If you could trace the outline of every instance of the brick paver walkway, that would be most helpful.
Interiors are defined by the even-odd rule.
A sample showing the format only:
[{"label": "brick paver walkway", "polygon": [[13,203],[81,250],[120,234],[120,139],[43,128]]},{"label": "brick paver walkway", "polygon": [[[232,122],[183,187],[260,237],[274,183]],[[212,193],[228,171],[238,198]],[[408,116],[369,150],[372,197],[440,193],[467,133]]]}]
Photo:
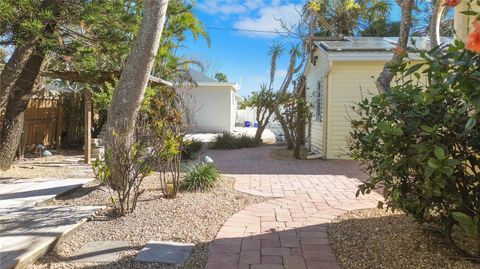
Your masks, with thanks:
[{"label": "brick paver walkway", "polygon": [[340,268],[332,252],[327,235],[327,226],[333,218],[349,210],[374,207],[382,197],[376,193],[355,198],[356,187],[367,177],[359,170],[358,163],[351,161],[324,161],[320,160],[304,161],[295,161],[277,160],[270,157],[270,153],[276,147],[262,147],[262,148],[227,151],[212,151],[208,154],[213,158],[217,165],[226,175],[235,177],[235,188],[243,192],[273,198],[266,202],[250,206],[231,217],[221,228],[211,246],[206,269],[336,269]]}]

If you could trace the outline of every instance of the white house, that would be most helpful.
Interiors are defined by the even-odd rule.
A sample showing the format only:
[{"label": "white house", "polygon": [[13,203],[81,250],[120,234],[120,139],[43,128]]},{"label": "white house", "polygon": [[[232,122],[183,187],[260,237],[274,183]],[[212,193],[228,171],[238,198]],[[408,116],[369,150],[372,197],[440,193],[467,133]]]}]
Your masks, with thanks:
[{"label": "white house", "polygon": [[[377,92],[375,82],[386,62],[391,60],[398,38],[364,37],[354,37],[339,41],[315,41],[311,58],[305,69],[306,89],[306,94],[313,109],[313,116],[311,122],[307,127],[307,147],[313,157],[320,157],[326,159],[341,159],[348,158],[348,139],[351,128],[350,119],[356,117],[356,113],[352,109],[352,105],[359,103],[362,99]],[[415,37],[416,48],[427,51],[430,47],[428,38]],[[442,42],[453,42],[447,38],[442,38]],[[416,60],[420,60],[417,56],[411,55]]]},{"label": "white house", "polygon": [[227,131],[232,132],[235,125],[237,106],[237,102],[236,93],[239,89],[239,84],[219,82],[197,71],[192,69],[190,75],[194,83],[180,87],[187,91],[185,101],[187,109],[190,110],[191,122],[194,126],[194,132],[215,133]]}]

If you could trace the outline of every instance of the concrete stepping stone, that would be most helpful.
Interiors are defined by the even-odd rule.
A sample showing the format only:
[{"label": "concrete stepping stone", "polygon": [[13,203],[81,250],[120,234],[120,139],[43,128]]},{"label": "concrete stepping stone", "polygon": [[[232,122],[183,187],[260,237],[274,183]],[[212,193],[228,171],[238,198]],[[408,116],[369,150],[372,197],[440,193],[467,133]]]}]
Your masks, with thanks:
[{"label": "concrete stepping stone", "polygon": [[45,254],[64,236],[75,230],[85,223],[88,218],[104,207],[94,206],[81,206],[77,207],[69,206],[54,206],[50,207],[33,207],[0,209],[0,269],[23,268]]},{"label": "concrete stepping stone", "polygon": [[15,208],[33,206],[37,204],[56,197],[60,195],[74,190],[89,182],[93,181],[93,178],[76,178],[62,179],[40,178],[36,178],[34,179],[9,179],[0,181],[0,209],[11,208]]},{"label": "concrete stepping stone", "polygon": [[75,252],[73,254],[70,258],[71,262],[83,263],[87,262],[98,263],[104,263],[115,262],[119,260],[119,256],[122,252],[127,250],[131,247],[129,242],[123,241],[96,241],[94,242],[89,242],[81,248]]},{"label": "concrete stepping stone", "polygon": [[139,253],[135,259],[135,261],[149,263],[162,263],[180,265],[182,264],[190,257],[194,244],[186,243],[168,242],[154,241],[150,241]]}]

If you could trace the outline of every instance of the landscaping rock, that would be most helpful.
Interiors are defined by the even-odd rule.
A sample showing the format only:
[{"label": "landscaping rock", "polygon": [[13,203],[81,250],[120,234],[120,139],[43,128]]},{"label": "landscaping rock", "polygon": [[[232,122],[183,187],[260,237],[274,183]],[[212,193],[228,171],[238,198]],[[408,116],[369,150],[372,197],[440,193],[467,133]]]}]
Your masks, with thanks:
[{"label": "landscaping rock", "polygon": [[194,244],[184,243],[168,242],[154,241],[150,241],[139,253],[134,261],[152,263],[163,263],[179,265],[183,264],[191,255]]},{"label": "landscaping rock", "polygon": [[130,249],[130,243],[123,241],[94,241],[88,243],[74,253],[70,258],[72,262],[86,262],[103,263],[114,262],[118,260],[121,253]]}]

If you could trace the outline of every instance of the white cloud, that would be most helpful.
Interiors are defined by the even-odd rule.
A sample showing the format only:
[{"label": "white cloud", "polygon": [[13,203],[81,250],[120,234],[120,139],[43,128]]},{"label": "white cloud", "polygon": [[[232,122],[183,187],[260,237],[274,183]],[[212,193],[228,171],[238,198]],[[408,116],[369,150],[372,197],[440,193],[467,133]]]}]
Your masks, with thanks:
[{"label": "white cloud", "polygon": [[283,80],[286,76],[288,72],[287,73],[287,69],[277,69],[275,73],[275,76],[276,80]]},{"label": "white cloud", "polygon": [[254,30],[252,31],[239,31],[238,33],[245,36],[254,37],[273,38],[278,35],[275,33],[266,33],[261,31],[273,32],[282,30],[279,19],[289,24],[294,24],[298,23],[300,16],[297,11],[300,7],[295,4],[280,0],[202,0],[197,3],[197,8],[201,11],[208,14],[217,16],[223,20],[227,20],[233,17],[233,22],[232,27],[237,29]]},{"label": "white cloud", "polygon": [[264,4],[264,0],[249,0],[245,1],[233,0],[205,0],[199,2],[197,6],[201,11],[210,14],[232,15],[235,14],[243,14],[247,13],[251,10],[257,9]]},{"label": "white cloud", "polygon": [[[278,3],[272,3],[272,5],[260,8],[257,16],[252,17],[252,15],[248,16],[244,16],[234,23],[234,28],[242,29],[246,29],[260,31],[273,31],[273,32],[282,30],[280,20],[288,24],[294,24],[298,22],[301,16],[297,13],[298,7],[294,4],[279,5]],[[251,32],[241,32],[241,34],[253,37],[260,37],[271,38],[276,36],[276,33]]]}]

